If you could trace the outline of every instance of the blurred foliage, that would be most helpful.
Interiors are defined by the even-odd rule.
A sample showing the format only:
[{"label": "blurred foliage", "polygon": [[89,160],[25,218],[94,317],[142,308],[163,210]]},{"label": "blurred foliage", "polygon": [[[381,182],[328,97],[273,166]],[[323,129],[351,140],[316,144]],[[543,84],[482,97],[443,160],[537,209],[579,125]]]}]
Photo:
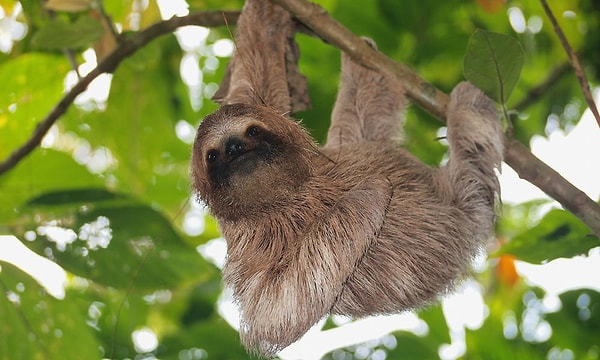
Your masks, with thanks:
[{"label": "blurred foliage", "polygon": [[533,263],[539,263],[560,257],[572,257],[578,255],[586,254],[592,248],[598,246],[598,239],[590,234],[586,226],[581,223],[573,214],[563,210],[554,209],[547,213],[539,223],[520,234],[513,237],[510,242],[501,248],[499,253],[504,254],[511,254],[521,260]]},{"label": "blurred foliage", "polygon": [[[0,262],[0,359],[93,359],[98,358],[241,359],[250,357],[240,345],[237,333],[217,312],[217,302],[223,290],[218,269],[202,257],[195,248],[219,236],[214,220],[193,203],[188,177],[188,162],[195,128],[202,117],[217,108],[209,99],[222,77],[227,59],[215,50],[215,44],[230,37],[229,28],[219,27],[197,36],[195,46],[182,47],[174,35],[158,38],[124,61],[114,74],[101,77],[90,87],[97,90],[81,95],[46,137],[43,145],[0,178],[0,235],[14,235],[30,249],[68,271],[64,298],[54,298],[27,273],[8,263]],[[513,123],[515,136],[526,145],[533,135],[546,135],[549,115],[559,120],[549,128],[571,129],[585,108],[573,72],[563,71],[525,106],[520,105],[531,89],[542,83],[568,60],[537,0],[419,1],[376,0],[357,3],[338,0],[320,0],[320,4],[355,33],[375,39],[381,51],[410,66],[436,87],[448,91],[463,78],[463,61],[469,39],[477,28],[516,38],[524,50],[524,67],[507,107],[520,106]],[[599,359],[600,355],[600,293],[588,288],[561,293],[554,308],[546,305],[555,295],[527,285],[515,270],[515,260],[539,263],[586,253],[600,244],[577,218],[563,210],[546,211],[548,203],[543,200],[505,206],[497,228],[498,245],[486,269],[476,275],[487,308],[483,323],[465,330],[466,348],[456,356],[468,359]],[[103,10],[119,31],[129,35],[161,20],[157,1],[119,0],[55,0],[50,11],[38,0],[0,0],[0,160],[21,145],[77,78],[72,63],[83,64],[78,70],[84,75],[93,65],[95,40],[111,35],[97,22]],[[441,306],[433,306],[417,313],[428,329],[423,333],[399,331],[384,338],[327,353],[327,359],[438,359],[442,349],[455,340],[456,330],[451,330]],[[309,80],[313,108],[297,115],[319,141],[324,141],[339,76],[339,51],[313,37],[297,35],[302,53],[300,68]],[[573,47],[578,51],[591,82],[598,85],[599,63],[600,5],[596,0],[554,1],[549,2]],[[415,106],[407,112],[405,146],[429,165],[439,165],[447,149],[440,137],[440,123]],[[243,0],[188,0],[189,10],[241,9]],[[159,342],[148,350],[132,341],[135,330],[150,329]],[[191,63],[197,65],[194,78],[182,78],[180,71]],[[110,84],[110,93],[102,92],[102,84]]]}]

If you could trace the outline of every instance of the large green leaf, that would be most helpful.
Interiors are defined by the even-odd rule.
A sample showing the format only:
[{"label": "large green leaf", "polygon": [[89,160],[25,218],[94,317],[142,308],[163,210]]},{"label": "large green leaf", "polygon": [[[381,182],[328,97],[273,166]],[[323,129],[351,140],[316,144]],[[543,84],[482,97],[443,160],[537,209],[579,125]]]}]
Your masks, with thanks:
[{"label": "large green leaf", "polygon": [[523,51],[518,41],[511,37],[503,34],[494,33],[482,30],[477,30],[472,36],[468,44],[467,52],[464,59],[464,73],[466,78],[483,91],[490,97],[500,103],[505,104],[518,81],[524,60]]},{"label": "large green leaf", "polygon": [[539,263],[561,257],[572,257],[577,255],[586,254],[591,248],[600,246],[600,242],[579,219],[569,212],[556,209],[549,212],[537,225],[517,236],[516,236],[499,250],[498,254],[511,254],[522,260],[533,263]]},{"label": "large green leaf", "polygon": [[101,22],[97,19],[89,15],[80,15],[75,22],[70,23],[58,18],[50,21],[42,26],[35,34],[32,38],[32,45],[40,49],[49,50],[72,49],[80,49],[91,46],[92,42],[100,38],[104,32],[104,28]]},{"label": "large green leaf", "polygon": [[0,159],[4,160],[7,156],[31,136],[36,124],[44,118],[60,98],[64,85],[64,78],[69,69],[67,60],[56,56],[32,53],[17,57],[0,65]]},{"label": "large green leaf", "polygon": [[43,288],[35,281],[19,269],[8,263],[0,263],[0,359],[95,359],[100,357],[99,348],[99,343],[95,337],[93,328],[86,324],[85,309],[76,306],[72,300],[58,300],[47,294]]},{"label": "large green leaf", "polygon": [[23,204],[29,199],[50,191],[63,190],[68,188],[73,189],[104,186],[104,180],[88,172],[85,166],[76,163],[70,155],[49,149],[37,149],[30,155],[20,162],[17,167],[5,174],[0,175],[0,205],[0,225],[5,225],[20,214]]},{"label": "large green leaf", "polygon": [[215,272],[194,249],[185,244],[164,216],[152,208],[126,196],[97,189],[85,189],[49,193],[32,200],[24,210],[21,217],[14,225],[15,232],[32,250],[55,261],[65,269],[79,276],[93,280],[99,283],[118,288],[126,288],[132,284],[138,289],[165,289],[174,287],[183,283],[205,279]]},{"label": "large green leaf", "polygon": [[576,359],[580,358],[584,359],[592,353],[597,352],[600,338],[600,293],[591,289],[585,289],[583,290],[570,291],[560,295],[562,307],[558,312],[547,314],[547,320],[552,324],[553,332],[552,341],[562,348],[571,349],[574,353]]}]

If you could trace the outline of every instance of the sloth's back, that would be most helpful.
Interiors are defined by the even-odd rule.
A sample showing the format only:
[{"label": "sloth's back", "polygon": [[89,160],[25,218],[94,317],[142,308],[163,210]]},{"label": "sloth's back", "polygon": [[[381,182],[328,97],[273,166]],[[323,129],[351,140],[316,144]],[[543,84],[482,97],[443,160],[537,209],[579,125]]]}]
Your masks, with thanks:
[{"label": "sloth's back", "polygon": [[471,259],[478,253],[481,239],[475,239],[470,231],[469,217],[456,207],[445,169],[432,168],[424,164],[404,149],[393,144],[361,142],[347,145],[337,149],[323,149],[329,160],[319,167],[319,176],[329,177],[331,182],[347,191],[365,178],[374,177],[390,181],[393,191],[385,222],[377,240],[358,265],[333,309],[334,313],[358,316],[392,313],[426,305],[435,300],[437,295],[452,289],[457,279],[466,273]]}]

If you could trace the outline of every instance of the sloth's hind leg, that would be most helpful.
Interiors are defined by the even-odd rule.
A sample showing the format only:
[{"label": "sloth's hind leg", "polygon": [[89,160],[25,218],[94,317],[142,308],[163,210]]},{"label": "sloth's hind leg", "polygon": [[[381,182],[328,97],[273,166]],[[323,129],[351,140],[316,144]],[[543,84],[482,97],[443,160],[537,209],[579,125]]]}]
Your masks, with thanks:
[{"label": "sloth's hind leg", "polygon": [[[332,114],[331,124],[327,138],[327,147],[337,147],[341,145],[362,141],[384,141],[397,140],[401,137],[402,115],[407,103],[402,85],[393,75],[371,70],[356,63],[346,54],[342,54],[342,61],[340,81],[340,85],[335,105]],[[369,39],[365,39],[371,46],[376,47],[374,42]]]}]

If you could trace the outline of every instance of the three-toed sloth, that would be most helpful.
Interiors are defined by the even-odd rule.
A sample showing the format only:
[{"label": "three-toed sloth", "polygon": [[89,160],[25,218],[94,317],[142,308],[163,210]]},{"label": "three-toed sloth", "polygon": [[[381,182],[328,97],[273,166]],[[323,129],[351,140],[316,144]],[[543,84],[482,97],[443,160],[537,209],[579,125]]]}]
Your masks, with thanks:
[{"label": "three-toed sloth", "polygon": [[447,112],[449,161],[440,168],[430,168],[398,145],[402,115],[407,103],[402,84],[393,76],[362,67],[342,54],[341,81],[326,144],[320,148],[299,123],[288,117],[292,106],[290,76],[295,71],[289,59],[289,40],[294,28],[289,13],[265,0],[248,0],[240,18],[236,38],[236,52],[223,88],[220,109],[205,118],[198,129],[193,149],[191,174],[194,190],[216,218],[228,246],[223,275],[225,283],[231,287],[241,312],[241,339],[247,349],[269,357],[298,339],[314,324],[329,313],[358,316],[395,313],[427,305],[446,292],[465,274],[484,241],[493,235],[494,210],[499,188],[496,171],[502,161],[503,137],[494,104],[478,89],[466,82],[458,85],[452,92]]}]

